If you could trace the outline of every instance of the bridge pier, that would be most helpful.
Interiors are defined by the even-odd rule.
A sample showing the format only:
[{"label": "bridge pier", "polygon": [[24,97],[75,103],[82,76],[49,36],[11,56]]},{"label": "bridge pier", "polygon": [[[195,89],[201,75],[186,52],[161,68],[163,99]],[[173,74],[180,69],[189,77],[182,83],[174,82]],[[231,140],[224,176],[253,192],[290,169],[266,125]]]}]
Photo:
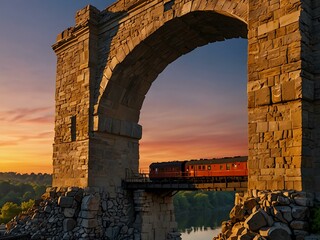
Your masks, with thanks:
[{"label": "bridge pier", "polygon": [[136,229],[140,230],[141,234],[141,240],[162,240],[166,239],[179,240],[180,238],[180,234],[177,230],[177,224],[175,221],[174,208],[173,203],[172,192],[168,191],[152,192],[147,192],[143,190],[135,190],[134,193],[134,203],[135,207],[136,219],[134,225]]}]

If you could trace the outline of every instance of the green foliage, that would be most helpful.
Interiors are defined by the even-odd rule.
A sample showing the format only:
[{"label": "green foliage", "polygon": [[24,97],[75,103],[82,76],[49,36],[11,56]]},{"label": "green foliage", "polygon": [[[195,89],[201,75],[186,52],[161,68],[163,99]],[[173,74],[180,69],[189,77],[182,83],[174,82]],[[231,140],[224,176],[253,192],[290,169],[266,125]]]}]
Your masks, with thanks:
[{"label": "green foliage", "polygon": [[192,227],[208,227],[221,226],[221,222],[227,219],[230,211],[233,206],[234,202],[234,193],[232,192],[199,191],[180,191],[174,196],[173,200],[175,211],[176,219],[178,223],[178,229],[184,229]]},{"label": "green foliage", "polygon": [[[23,174],[12,172],[0,172],[0,181],[6,181],[18,183],[24,183],[40,185],[47,185],[45,186],[51,185],[52,179],[52,178],[51,174],[41,174],[43,173],[35,174],[34,173],[28,174]],[[0,189],[1,191],[1,187],[0,185]]]},{"label": "green foliage", "polygon": [[21,211],[21,207],[19,206],[15,203],[11,202],[8,202],[4,204],[1,209],[0,222],[4,222],[5,223],[12,219],[14,216],[18,215]]},{"label": "green foliage", "polygon": [[31,199],[30,200],[26,202],[22,202],[21,205],[21,209],[22,211],[26,211],[30,208],[33,207],[33,206],[35,202],[35,200]]},{"label": "green foliage", "polygon": [[312,209],[311,214],[311,230],[316,233],[320,233],[320,207],[316,207]]},{"label": "green foliage", "polygon": [[51,185],[51,175],[47,174],[20,174],[9,172],[11,173],[0,173],[0,224],[8,222],[13,217],[18,214],[22,211],[25,211],[29,208],[34,204],[34,199],[38,199],[45,191],[47,187]]}]

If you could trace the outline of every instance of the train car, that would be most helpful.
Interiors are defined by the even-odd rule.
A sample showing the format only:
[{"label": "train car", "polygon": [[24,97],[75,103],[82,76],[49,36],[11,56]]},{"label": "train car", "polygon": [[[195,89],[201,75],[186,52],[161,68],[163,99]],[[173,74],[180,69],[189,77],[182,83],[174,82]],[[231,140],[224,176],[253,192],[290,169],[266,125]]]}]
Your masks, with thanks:
[{"label": "train car", "polygon": [[149,176],[150,180],[158,180],[173,179],[177,179],[182,178],[185,174],[185,165],[187,161],[173,161],[169,162],[152,163],[149,168]]},{"label": "train car", "polygon": [[187,162],[185,165],[185,175],[189,177],[198,178],[208,178],[217,177],[215,178],[224,177],[245,177],[248,175],[247,166],[247,157],[230,157],[232,158],[210,159],[192,160]]}]

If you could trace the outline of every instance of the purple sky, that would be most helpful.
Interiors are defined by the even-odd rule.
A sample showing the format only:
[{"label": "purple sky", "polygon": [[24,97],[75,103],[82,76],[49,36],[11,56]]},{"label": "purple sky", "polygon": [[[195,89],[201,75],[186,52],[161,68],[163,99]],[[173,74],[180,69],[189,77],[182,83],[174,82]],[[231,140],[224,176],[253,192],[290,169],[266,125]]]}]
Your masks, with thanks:
[{"label": "purple sky", "polygon": [[[142,109],[140,122],[143,126],[143,138],[141,142],[141,162],[142,168],[153,161],[241,155],[247,154],[246,70],[246,63],[247,41],[242,39],[237,39],[211,44],[197,49],[170,64],[154,83],[147,96]],[[0,137],[0,171],[39,172],[51,172],[51,166],[54,120],[54,101],[56,57],[50,46],[55,43],[56,34],[73,25],[75,12],[88,4],[94,5],[101,10],[110,5],[112,1],[56,0],[52,1],[44,0],[2,0],[0,11]]]}]

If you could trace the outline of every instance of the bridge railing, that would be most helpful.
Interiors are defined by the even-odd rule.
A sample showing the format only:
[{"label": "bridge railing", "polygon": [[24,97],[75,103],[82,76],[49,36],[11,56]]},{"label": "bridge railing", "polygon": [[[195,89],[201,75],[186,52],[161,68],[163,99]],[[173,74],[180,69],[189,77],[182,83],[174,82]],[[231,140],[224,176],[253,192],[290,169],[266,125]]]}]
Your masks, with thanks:
[{"label": "bridge railing", "polygon": [[150,182],[149,175],[148,173],[144,173],[142,172],[136,173],[130,169],[127,168],[126,171],[126,173],[124,181],[129,182]]}]

